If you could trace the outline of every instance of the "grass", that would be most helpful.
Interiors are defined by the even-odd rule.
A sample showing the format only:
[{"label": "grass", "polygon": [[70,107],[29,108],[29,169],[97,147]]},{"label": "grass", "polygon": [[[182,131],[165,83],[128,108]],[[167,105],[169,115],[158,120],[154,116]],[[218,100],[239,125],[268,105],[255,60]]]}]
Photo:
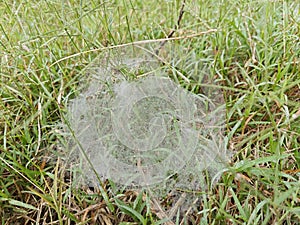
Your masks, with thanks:
[{"label": "grass", "polygon": [[[162,223],[159,213],[153,209],[152,201],[146,193],[129,190],[120,193],[111,192],[113,184],[106,183],[99,190],[73,186],[71,178],[65,171],[60,159],[52,160],[50,153],[58,150],[56,126],[61,120],[68,101],[76,95],[80,74],[104,48],[142,40],[154,40],[166,37],[177,23],[182,1],[144,1],[138,0],[94,1],[11,1],[5,0],[0,3],[0,148],[0,220],[2,224],[156,224]],[[187,2],[181,24],[173,36],[182,37],[213,29],[218,31],[192,38],[183,38],[178,43],[194,50],[202,60],[212,66],[211,71],[222,84],[227,108],[226,121],[226,133],[229,149],[233,154],[230,166],[215,186],[204,193],[196,211],[187,216],[191,224],[298,224],[300,219],[300,169],[300,62],[300,4],[295,1],[196,0]]]}]

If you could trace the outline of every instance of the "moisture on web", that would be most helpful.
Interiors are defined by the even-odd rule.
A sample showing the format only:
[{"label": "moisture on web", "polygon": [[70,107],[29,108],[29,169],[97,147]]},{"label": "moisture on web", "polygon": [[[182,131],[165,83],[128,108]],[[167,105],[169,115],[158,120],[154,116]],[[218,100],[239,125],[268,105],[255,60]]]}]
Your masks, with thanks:
[{"label": "moisture on web", "polygon": [[220,90],[214,88],[212,78],[207,74],[209,65],[201,64],[195,55],[171,44],[165,48],[165,57],[155,55],[155,50],[148,46],[131,46],[120,49],[108,50],[104,53],[92,64],[83,78],[81,91],[80,95],[71,101],[68,107],[68,121],[71,132],[67,147],[71,153],[72,162],[79,165],[86,180],[109,179],[121,185],[143,187],[165,187],[166,191],[176,188],[191,190],[198,190],[207,187],[203,171],[209,172],[211,178],[216,177],[222,169],[226,166],[227,156],[223,134],[224,108]]}]

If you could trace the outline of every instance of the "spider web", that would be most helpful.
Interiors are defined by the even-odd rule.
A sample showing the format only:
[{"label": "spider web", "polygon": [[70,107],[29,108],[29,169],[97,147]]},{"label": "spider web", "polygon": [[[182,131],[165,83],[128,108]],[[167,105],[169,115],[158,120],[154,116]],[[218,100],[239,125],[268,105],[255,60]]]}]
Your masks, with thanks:
[{"label": "spider web", "polygon": [[[82,79],[80,93],[77,97],[70,101],[68,108],[67,122],[70,135],[67,141],[67,147],[72,163],[81,168],[81,174],[86,182],[97,181],[97,177],[104,179],[109,179],[122,186],[149,187],[162,192],[167,192],[174,189],[189,190],[198,190],[207,188],[206,177],[207,173],[213,180],[217,180],[220,173],[226,166],[229,154],[226,149],[223,133],[224,111],[224,104],[220,90],[216,88],[214,78],[208,75],[210,65],[200,63],[195,52],[186,50],[175,44],[167,44],[161,54],[156,56],[153,46],[132,46],[108,50],[102,53],[89,67]],[[195,80],[194,84],[188,83]],[[193,91],[188,91],[194,87]]]}]

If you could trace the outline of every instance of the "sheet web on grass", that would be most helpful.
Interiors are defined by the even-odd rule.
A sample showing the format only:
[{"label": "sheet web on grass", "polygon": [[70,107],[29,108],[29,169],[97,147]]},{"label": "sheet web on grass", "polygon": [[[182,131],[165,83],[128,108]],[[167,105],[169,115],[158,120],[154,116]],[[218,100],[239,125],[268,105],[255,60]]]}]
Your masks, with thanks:
[{"label": "sheet web on grass", "polygon": [[[194,53],[169,43],[164,48],[163,55],[155,55],[154,49],[149,46],[132,46],[109,50],[103,53],[89,68],[83,78],[81,91],[80,95],[71,101],[68,107],[68,117],[69,127],[73,133],[68,140],[68,146],[74,163],[80,164],[83,176],[86,182],[97,182],[95,171],[100,179],[109,179],[122,186],[137,187],[145,187],[163,190],[167,192],[177,188],[183,190],[199,190],[207,187],[203,171],[207,171],[210,177],[214,177],[224,168],[227,157],[222,130],[222,122],[224,122],[224,105],[222,99],[222,93],[217,89],[212,89],[212,80],[207,74],[209,65],[201,64]],[[194,89],[195,93],[186,89]]]}]

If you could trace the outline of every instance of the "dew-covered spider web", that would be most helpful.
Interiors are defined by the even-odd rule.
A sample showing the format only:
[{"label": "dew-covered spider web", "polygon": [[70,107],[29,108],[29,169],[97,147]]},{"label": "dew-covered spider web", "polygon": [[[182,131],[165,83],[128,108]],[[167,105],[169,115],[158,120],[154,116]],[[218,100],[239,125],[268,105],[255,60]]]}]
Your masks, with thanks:
[{"label": "dew-covered spider web", "polygon": [[69,134],[67,147],[73,165],[77,165],[81,170],[82,179],[88,182],[97,183],[97,178],[111,180],[117,184],[128,187],[151,188],[156,193],[164,194],[174,190],[182,190],[197,191],[206,189],[208,176],[213,184],[227,165],[228,157],[223,130],[225,110],[222,92],[219,85],[218,77],[213,74],[212,66],[206,60],[199,58],[194,50],[182,47],[173,43],[168,43],[158,50],[157,45],[134,45],[106,50],[89,66],[81,80],[80,94],[68,103],[67,127]]}]

